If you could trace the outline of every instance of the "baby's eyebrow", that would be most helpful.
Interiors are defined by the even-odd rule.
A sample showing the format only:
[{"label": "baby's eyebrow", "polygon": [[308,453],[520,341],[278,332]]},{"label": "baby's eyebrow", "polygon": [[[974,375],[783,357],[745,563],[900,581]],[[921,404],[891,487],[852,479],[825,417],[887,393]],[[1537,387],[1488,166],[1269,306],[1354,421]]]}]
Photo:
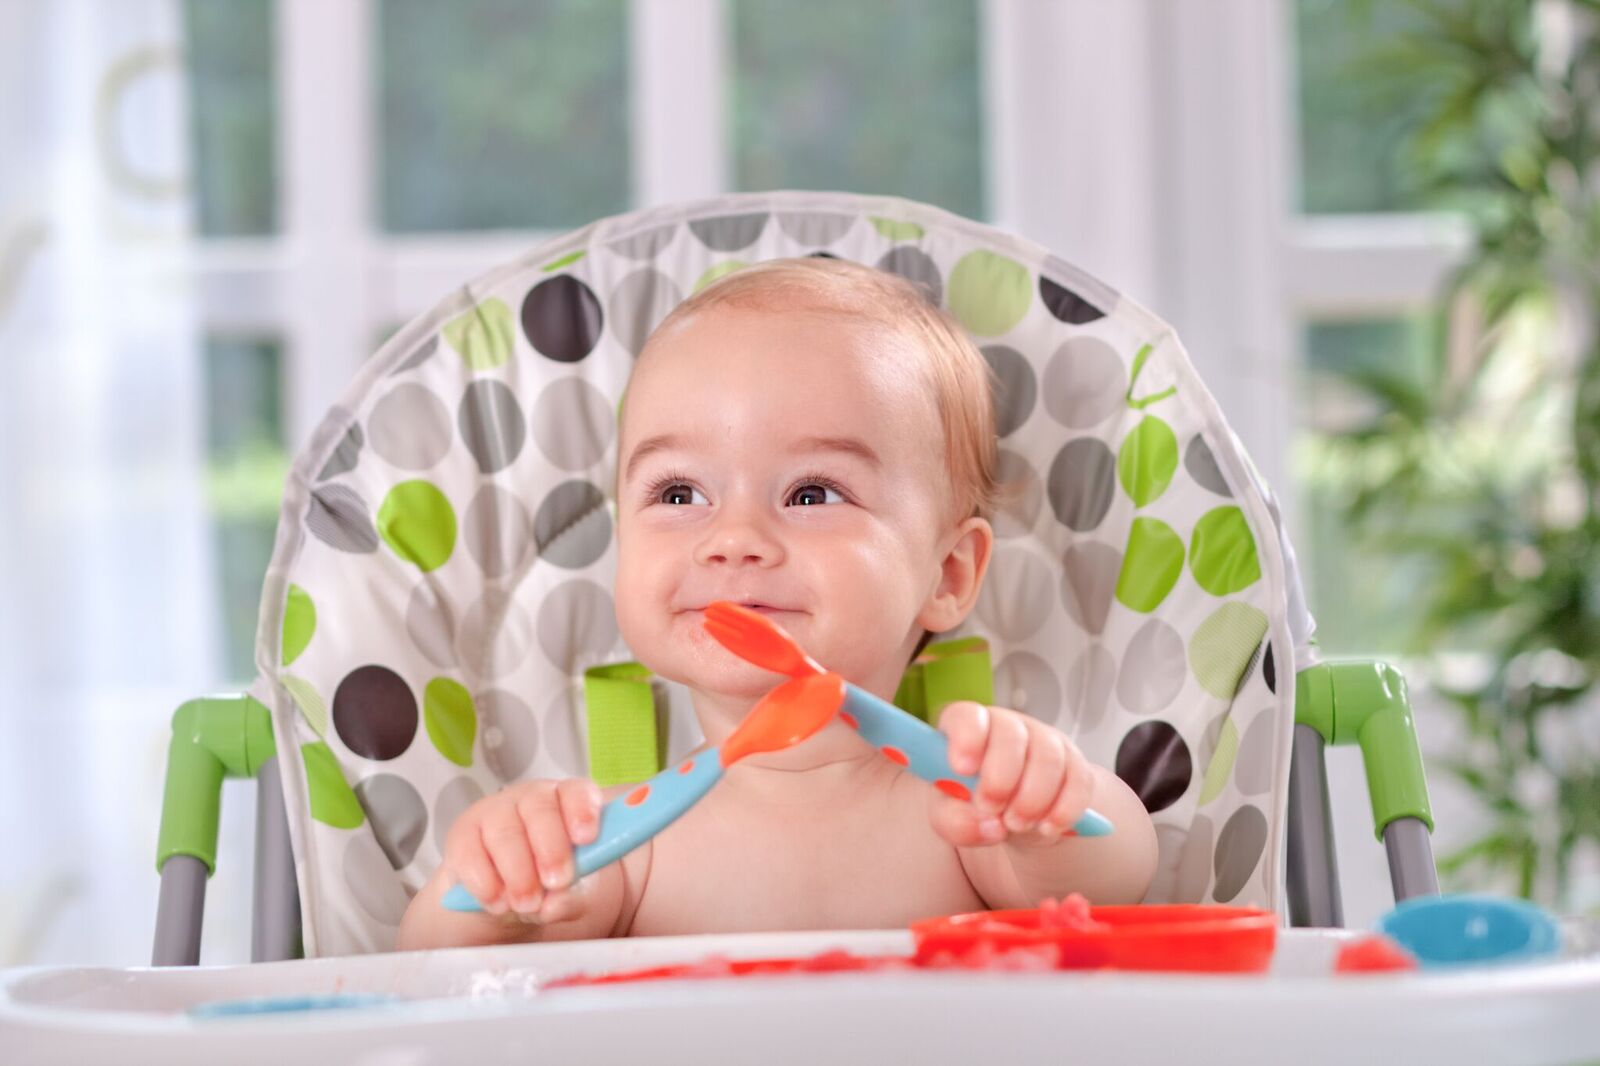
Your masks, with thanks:
[{"label": "baby's eyebrow", "polygon": [[[882,465],[880,458],[868,444],[856,438],[832,436],[813,436],[796,440],[789,450],[792,455],[821,451],[830,451],[854,455],[876,468]],[[623,482],[630,481],[640,463],[654,453],[689,446],[684,438],[676,434],[663,434],[646,438],[637,444],[630,455],[623,474]]]},{"label": "baby's eyebrow", "polygon": [[683,438],[675,434],[663,434],[647,438],[637,444],[630,456],[622,480],[627,481],[631,479],[638,465],[651,454],[685,446]]},{"label": "baby's eyebrow", "polygon": [[833,451],[857,456],[875,467],[881,467],[881,461],[876,452],[864,442],[854,438],[830,436],[815,436],[799,440],[790,448],[791,454],[797,454],[815,451]]}]

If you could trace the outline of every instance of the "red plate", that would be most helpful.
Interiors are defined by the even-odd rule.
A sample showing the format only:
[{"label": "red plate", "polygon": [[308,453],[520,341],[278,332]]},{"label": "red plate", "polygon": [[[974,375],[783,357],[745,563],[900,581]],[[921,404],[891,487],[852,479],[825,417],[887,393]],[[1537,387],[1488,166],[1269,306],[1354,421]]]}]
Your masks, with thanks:
[{"label": "red plate", "polygon": [[1200,972],[1261,972],[1271,964],[1278,922],[1273,912],[1255,908],[1188,905],[1132,905],[1088,907],[1089,922],[1082,925],[1058,925],[1043,920],[1039,909],[972,913],[917,922],[910,927],[917,944],[915,960],[922,967],[974,957],[985,958],[1014,949],[1055,947],[1059,952],[1059,968]]}]

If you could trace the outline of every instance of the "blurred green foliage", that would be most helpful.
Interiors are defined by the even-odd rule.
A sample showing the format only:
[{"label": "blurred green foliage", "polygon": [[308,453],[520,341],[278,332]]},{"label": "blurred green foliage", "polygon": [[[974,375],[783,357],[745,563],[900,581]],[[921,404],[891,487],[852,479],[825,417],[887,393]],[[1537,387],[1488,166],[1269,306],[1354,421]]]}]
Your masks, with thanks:
[{"label": "blurred green foliage", "polygon": [[628,88],[628,4],[623,0],[383,0],[376,5],[378,155],[375,176],[382,228],[391,232],[576,227],[631,206]]},{"label": "blurred green foliage", "polygon": [[1422,206],[1460,212],[1472,225],[1473,249],[1442,292],[1428,338],[1412,359],[1348,359],[1335,372],[1365,410],[1350,426],[1324,434],[1319,458],[1342,478],[1344,528],[1361,558],[1421,568],[1406,644],[1442,667],[1461,650],[1470,669],[1438,669],[1435,684],[1459,711],[1467,738],[1443,766],[1476,793],[1492,819],[1488,830],[1439,864],[1448,881],[1514,890],[1564,908],[1581,905],[1572,876],[1579,851],[1600,849],[1600,717],[1594,700],[1600,667],[1600,158],[1600,0],[1551,5],[1572,18],[1545,22],[1535,0],[1407,0],[1416,28],[1374,36],[1369,27],[1394,5],[1348,4],[1347,16],[1375,43],[1347,67],[1372,109],[1415,108],[1419,120],[1400,154]]},{"label": "blurred green foliage", "polygon": [[978,15],[975,0],[806,0],[734,0],[727,5],[733,24],[731,115],[737,187],[743,189],[802,188],[901,196],[934,204],[971,218],[986,218]]}]

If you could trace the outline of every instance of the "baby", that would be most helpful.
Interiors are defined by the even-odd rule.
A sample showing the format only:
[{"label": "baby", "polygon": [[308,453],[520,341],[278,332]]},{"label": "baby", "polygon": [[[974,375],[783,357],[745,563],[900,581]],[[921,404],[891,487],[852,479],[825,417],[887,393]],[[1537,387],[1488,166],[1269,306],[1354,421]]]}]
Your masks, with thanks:
[{"label": "baby", "polygon": [[[616,496],[619,554],[615,601],[621,634],[640,663],[688,688],[706,744],[722,742],[760,697],[783,679],[733,656],[703,632],[704,607],[715,599],[747,604],[771,617],[826,667],[887,700],[928,636],[956,628],[974,607],[991,556],[996,450],[988,367],[960,327],[902,278],[844,261],[815,258],[766,262],[722,278],[676,308],[648,340],[631,375],[620,426]],[[743,931],[902,927],[920,918],[973,910],[1034,906],[1041,898],[1079,892],[1095,903],[1139,902],[1152,879],[1158,853],[1151,820],[1136,795],[1108,769],[1090,763],[1060,730],[1013,710],[965,702],[948,705],[939,719],[954,769],[980,778],[972,801],[952,799],[884,757],[837,719],[798,746],[737,763],[703,800],[649,843],[575,885],[572,847],[595,839],[600,804],[631,785],[604,792],[588,779],[514,783],[472,806],[451,826],[438,873],[412,901],[399,930],[400,949],[519,941]],[[1090,805],[1114,822],[1114,833],[1097,839],[1062,836]],[[483,915],[448,912],[439,897],[458,881],[484,903]]]}]

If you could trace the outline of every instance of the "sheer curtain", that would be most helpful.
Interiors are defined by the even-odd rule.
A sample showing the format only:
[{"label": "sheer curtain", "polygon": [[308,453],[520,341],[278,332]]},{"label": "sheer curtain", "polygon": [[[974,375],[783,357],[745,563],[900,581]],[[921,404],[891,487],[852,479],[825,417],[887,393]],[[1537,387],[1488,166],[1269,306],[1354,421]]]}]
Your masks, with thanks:
[{"label": "sheer curtain", "polygon": [[[0,296],[0,926],[0,964],[73,961],[133,964],[147,961],[156,885],[153,859],[168,722],[176,704],[213,686],[219,675],[218,612],[205,500],[202,362],[194,278],[181,11],[176,0],[3,0],[0,4]],[[248,825],[248,805],[229,795],[225,831]],[[216,923],[234,959],[249,933]],[[245,898],[235,889],[211,893],[228,911]],[[227,882],[241,884],[248,873],[237,860]]]}]

